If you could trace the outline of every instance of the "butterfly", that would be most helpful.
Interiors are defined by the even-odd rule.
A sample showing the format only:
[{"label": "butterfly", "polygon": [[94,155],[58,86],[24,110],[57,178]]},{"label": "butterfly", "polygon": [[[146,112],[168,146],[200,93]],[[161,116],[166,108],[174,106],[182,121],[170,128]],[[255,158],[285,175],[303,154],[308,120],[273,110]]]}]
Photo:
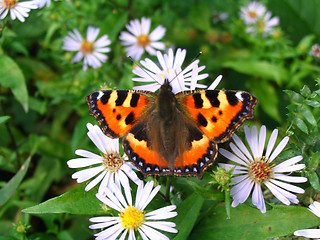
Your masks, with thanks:
[{"label": "butterfly", "polygon": [[165,80],[158,94],[149,91],[139,90],[103,90],[94,92],[85,97],[89,107],[89,114],[95,117],[101,126],[104,133],[111,138],[118,138],[123,136],[122,144],[129,159],[146,177],[152,175],[164,176],[173,175],[186,177],[195,176],[201,179],[206,168],[212,165],[218,154],[218,148],[217,144],[227,141],[241,124],[247,119],[253,118],[253,111],[258,99],[248,92],[227,90],[194,90],[184,91],[174,94],[168,80]]}]

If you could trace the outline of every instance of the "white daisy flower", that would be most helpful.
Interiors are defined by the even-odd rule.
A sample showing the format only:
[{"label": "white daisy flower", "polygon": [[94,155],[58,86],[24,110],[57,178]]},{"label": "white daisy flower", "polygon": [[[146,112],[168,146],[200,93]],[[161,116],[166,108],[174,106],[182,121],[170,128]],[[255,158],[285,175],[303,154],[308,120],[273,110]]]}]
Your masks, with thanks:
[{"label": "white daisy flower", "polygon": [[36,9],[38,8],[35,2],[34,1],[30,1],[20,2],[17,0],[0,0],[0,19],[4,19],[10,11],[10,18],[13,20],[17,19],[16,18],[22,22],[24,22],[26,17],[28,17],[29,16],[28,11],[29,13],[31,9]]},{"label": "white daisy flower", "polygon": [[123,31],[120,34],[120,40],[122,40],[122,45],[127,46],[126,50],[127,52],[127,56],[131,56],[134,60],[139,60],[144,52],[145,50],[151,55],[156,55],[156,49],[161,50],[165,50],[165,44],[159,41],[164,35],[166,31],[165,27],[159,26],[156,28],[149,34],[151,24],[151,20],[148,18],[142,17],[141,22],[137,19],[131,21],[125,26],[129,32]]},{"label": "white daisy flower", "polygon": [[87,70],[88,66],[95,68],[101,67],[101,63],[106,61],[108,57],[104,53],[110,52],[110,48],[105,46],[109,46],[111,42],[108,38],[108,35],[104,35],[97,40],[96,39],[99,33],[100,29],[89,26],[87,32],[86,38],[83,38],[80,34],[77,29],[73,29],[73,32],[68,32],[69,36],[64,37],[64,44],[62,49],[68,51],[79,51],[72,60],[72,63],[81,61],[83,58],[84,60],[83,70]]},{"label": "white daisy flower", "polygon": [[[155,92],[164,83],[165,79],[169,80],[174,93],[190,89],[186,86],[190,86],[191,89],[197,87],[204,88],[207,86],[202,84],[198,84],[197,81],[201,80],[209,76],[207,74],[203,74],[197,75],[206,67],[204,66],[198,67],[199,60],[197,60],[188,65],[184,70],[181,69],[186,55],[186,50],[177,49],[175,57],[173,53],[173,49],[168,49],[168,54],[163,54],[159,51],[157,52],[157,56],[160,66],[156,64],[151,60],[147,58],[140,61],[141,65],[145,68],[137,67],[132,72],[140,77],[132,78],[133,81],[148,82],[152,82],[149,84],[134,87],[134,89],[143,90],[147,90]],[[191,87],[191,83],[196,85]]]},{"label": "white daisy flower", "polygon": [[[294,235],[297,236],[301,236],[307,238],[320,238],[320,229],[302,229],[304,230],[299,230],[294,232]],[[320,217],[320,203],[316,201],[313,204],[309,205],[309,210],[313,213],[318,217]]]},{"label": "white daisy flower", "polygon": [[276,17],[272,17],[272,13],[268,11],[265,15],[256,22],[256,24],[251,26],[246,29],[247,32],[250,33],[256,34],[257,32],[261,33],[265,37],[273,33],[275,27],[279,25],[279,18],[275,16]]},{"label": "white daisy flower", "polygon": [[165,240],[169,238],[155,229],[176,234],[175,223],[166,221],[158,221],[160,220],[172,218],[178,215],[173,211],[177,207],[174,205],[167,206],[147,213],[144,210],[158,192],[160,190],[160,186],[156,186],[153,190],[154,181],[149,181],[143,187],[143,182],[139,183],[136,195],[135,203],[133,206],[131,193],[127,194],[125,199],[121,191],[116,186],[114,192],[112,192],[108,189],[106,189],[106,197],[100,194],[96,194],[97,198],[103,203],[119,212],[118,216],[104,216],[92,218],[88,220],[96,224],[89,226],[90,229],[98,229],[105,228],[104,230],[96,234],[96,240],[109,239],[117,239],[120,234],[122,240],[128,235],[128,239],[136,239],[135,232],[138,231],[142,239],[154,239]]},{"label": "white daisy flower", "polygon": [[314,44],[312,47],[312,49],[310,53],[310,55],[316,57],[316,58],[320,58],[320,48],[319,44]]},{"label": "white daisy flower", "polygon": [[241,10],[240,14],[240,18],[243,19],[245,24],[248,25],[252,24],[257,23],[257,22],[259,18],[264,16],[266,11],[266,7],[262,4],[260,2],[252,1],[254,2],[250,2],[246,7],[241,7],[240,10]]},{"label": "white daisy flower", "polygon": [[303,177],[291,176],[282,173],[289,173],[305,168],[305,164],[295,164],[302,160],[303,156],[296,156],[276,165],[272,163],[273,161],[285,147],[289,141],[289,137],[286,136],[272,152],[278,135],[278,131],[276,128],[271,134],[265,154],[264,151],[266,136],[266,127],[262,126],[259,134],[256,126],[253,127],[251,134],[248,127],[246,125],[244,128],[247,141],[250,147],[251,153],[237,135],[233,134],[233,139],[235,143],[230,143],[230,147],[234,153],[232,153],[224,149],[219,149],[219,152],[225,157],[236,163],[236,165],[230,164],[219,164],[220,167],[225,167],[225,169],[234,168],[233,174],[238,175],[230,180],[234,181],[233,186],[230,193],[233,197],[233,201],[232,206],[234,207],[246,201],[253,188],[252,197],[252,203],[263,213],[267,212],[262,191],[262,185],[265,185],[271,192],[271,193],[283,203],[287,205],[291,202],[297,204],[299,202],[296,195],[290,192],[303,194],[304,190],[301,188],[284,182],[301,183],[306,182],[307,178]]},{"label": "white daisy flower", "polygon": [[[34,0],[38,6],[39,8],[43,8],[44,6],[49,7],[51,4],[51,0]],[[56,1],[61,1],[59,0],[53,0]]]},{"label": "white daisy flower", "polygon": [[214,11],[213,12],[213,22],[216,23],[223,21],[225,21],[229,16],[228,14],[224,12]]},{"label": "white daisy flower", "polygon": [[92,166],[92,167],[81,170],[73,174],[72,178],[77,180],[78,183],[86,181],[92,178],[95,178],[86,186],[85,191],[89,191],[101,181],[98,192],[103,193],[103,189],[107,188],[116,184],[119,188],[121,184],[128,192],[130,189],[128,177],[137,184],[139,184],[141,180],[139,180],[136,174],[132,169],[132,165],[124,160],[119,154],[119,139],[112,139],[106,136],[97,125],[93,125],[89,123],[87,125],[88,131],[87,135],[103,154],[98,155],[85,150],[79,149],[74,153],[82,157],[69,160],[67,163],[68,167],[73,168],[82,168]]}]

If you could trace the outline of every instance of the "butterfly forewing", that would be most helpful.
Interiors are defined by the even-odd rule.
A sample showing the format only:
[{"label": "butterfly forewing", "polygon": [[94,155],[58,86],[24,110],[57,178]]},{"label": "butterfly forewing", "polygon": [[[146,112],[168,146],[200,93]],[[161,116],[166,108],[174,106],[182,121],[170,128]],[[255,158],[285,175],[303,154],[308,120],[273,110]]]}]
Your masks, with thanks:
[{"label": "butterfly forewing", "polygon": [[204,134],[217,143],[227,141],[241,124],[247,119],[253,118],[253,110],[258,100],[250,93],[242,91],[206,90],[197,90],[195,91],[185,91],[177,94],[176,96],[184,111],[191,117]]},{"label": "butterfly forewing", "polygon": [[108,136],[113,138],[117,138],[122,136],[130,130],[141,116],[141,115],[146,114],[152,105],[156,96],[154,93],[150,92],[143,91],[125,90],[107,90],[105,91],[98,91],[94,92],[87,96],[86,100],[89,106],[89,111],[90,115],[94,116],[101,126],[104,133]]}]

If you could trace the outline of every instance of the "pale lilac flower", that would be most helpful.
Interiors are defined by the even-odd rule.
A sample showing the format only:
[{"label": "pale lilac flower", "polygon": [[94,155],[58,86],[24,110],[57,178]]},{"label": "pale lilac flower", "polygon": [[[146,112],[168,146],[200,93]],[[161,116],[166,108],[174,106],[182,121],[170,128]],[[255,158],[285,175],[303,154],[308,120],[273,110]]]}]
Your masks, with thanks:
[{"label": "pale lilac flower", "polygon": [[266,7],[262,4],[260,2],[254,1],[252,2],[251,2],[245,7],[241,7],[240,10],[241,10],[240,14],[240,18],[243,19],[245,24],[248,25],[252,24],[257,23],[258,19],[264,16],[266,11]]},{"label": "pale lilac flower", "polygon": [[204,66],[198,67],[199,60],[196,60],[190,64],[184,69],[182,71],[182,65],[185,59],[186,54],[186,50],[177,49],[175,56],[172,49],[170,48],[167,54],[162,54],[159,50],[157,53],[157,57],[159,62],[159,66],[151,60],[147,58],[140,61],[141,65],[145,68],[137,67],[133,70],[133,73],[139,76],[132,79],[134,81],[146,82],[150,84],[148,84],[134,87],[134,89],[141,90],[148,90],[154,92],[159,89],[166,79],[168,79],[172,88],[173,93],[175,93],[197,87],[204,88],[207,86],[196,82],[209,76],[206,74],[198,74],[206,67]]},{"label": "pale lilac flower", "polygon": [[273,33],[275,27],[279,25],[279,18],[275,16],[276,17],[272,17],[272,13],[268,11],[267,13],[254,24],[248,27],[246,30],[248,33],[257,34],[255,33],[260,33],[265,37]]},{"label": "pale lilac flower", "polygon": [[126,200],[120,189],[115,186],[113,192],[108,189],[105,190],[105,196],[98,193],[96,195],[98,199],[109,207],[114,209],[120,213],[116,216],[104,216],[91,218],[90,221],[97,224],[90,225],[89,229],[100,229],[104,228],[104,230],[95,234],[96,240],[109,239],[117,239],[121,235],[119,239],[123,240],[127,237],[132,240],[136,239],[135,232],[138,231],[142,239],[164,240],[170,239],[157,230],[173,233],[178,233],[175,228],[175,223],[166,221],[158,221],[161,220],[168,219],[177,216],[177,212],[172,211],[176,209],[175,205],[166,206],[146,213],[145,209],[158,192],[161,186],[157,186],[153,189],[154,182],[150,181],[143,185],[142,181],[138,186],[134,205],[132,202],[132,197],[131,192],[126,193]]},{"label": "pale lilac flower", "polygon": [[108,57],[104,53],[110,52],[110,48],[105,46],[109,46],[111,42],[108,38],[108,35],[104,35],[97,40],[96,39],[99,33],[100,29],[89,26],[87,32],[86,38],[82,37],[77,29],[73,29],[73,32],[69,32],[69,36],[64,37],[64,44],[62,49],[68,51],[77,51],[77,53],[72,60],[72,63],[81,61],[83,58],[84,60],[83,70],[87,70],[88,66],[95,68],[101,67],[102,65],[101,63],[106,61]]},{"label": "pale lilac flower", "polygon": [[223,12],[214,11],[213,14],[213,22],[216,23],[223,21],[225,21],[228,17],[229,15],[227,13]]},{"label": "pale lilac flower", "polygon": [[259,134],[256,126],[252,127],[252,133],[246,125],[244,128],[246,137],[251,153],[237,135],[233,134],[233,139],[235,143],[230,143],[230,147],[233,153],[221,148],[218,152],[232,161],[237,164],[218,164],[226,169],[234,168],[233,174],[237,176],[231,179],[234,183],[230,193],[233,197],[233,201],[232,206],[234,207],[246,201],[252,191],[252,203],[263,213],[267,212],[262,191],[262,185],[266,186],[276,198],[277,198],[284,204],[289,205],[291,201],[297,205],[299,201],[294,193],[304,194],[304,189],[284,182],[299,183],[306,182],[308,178],[295,176],[288,176],[291,172],[300,170],[305,168],[305,164],[295,164],[302,160],[303,156],[295,156],[277,165],[273,163],[275,159],[285,147],[289,141],[289,137],[285,137],[273,151],[278,133],[277,128],[272,132],[265,153],[264,151],[266,139],[266,127],[262,126]]},{"label": "pale lilac flower", "polygon": [[28,1],[20,2],[17,0],[0,0],[0,19],[4,19],[6,17],[9,12],[10,14],[10,18],[13,20],[17,19],[16,18],[22,22],[24,22],[26,17],[28,17],[31,9],[36,9],[38,8],[35,2],[33,1]]},{"label": "pale lilac flower", "polygon": [[[297,236],[301,236],[307,238],[320,238],[320,229],[301,229],[303,230],[298,230],[294,232],[294,235]],[[309,205],[309,210],[313,213],[318,217],[320,217],[320,203],[317,201],[316,201],[312,203],[314,204]]]},{"label": "pale lilac flower", "polygon": [[139,60],[144,52],[147,51],[151,55],[156,55],[156,49],[161,50],[165,50],[165,44],[159,41],[164,35],[166,31],[165,27],[159,26],[150,33],[151,20],[148,18],[142,17],[141,22],[137,19],[131,21],[125,26],[129,32],[123,31],[120,34],[120,40],[122,40],[122,45],[126,46],[127,56],[131,56],[134,60]]},{"label": "pale lilac flower", "polygon": [[91,166],[91,167],[77,172],[72,175],[72,179],[77,179],[78,183],[84,182],[90,179],[95,178],[86,186],[85,191],[89,191],[101,181],[98,192],[103,193],[103,189],[108,188],[116,184],[119,188],[121,184],[128,192],[130,189],[128,177],[137,184],[139,184],[141,180],[139,180],[136,174],[132,169],[132,165],[124,160],[119,154],[119,139],[112,139],[106,136],[97,125],[93,125],[89,123],[87,125],[88,131],[87,135],[98,148],[101,152],[101,156],[85,150],[79,149],[74,152],[81,157],[67,161],[68,167],[73,168],[82,168]]},{"label": "pale lilac flower", "polygon": [[[44,6],[49,7],[51,4],[51,0],[34,0],[38,6],[39,8],[43,8]],[[56,1],[62,1],[60,0],[53,0]]]},{"label": "pale lilac flower", "polygon": [[310,55],[316,57],[316,58],[320,58],[320,48],[319,44],[314,44],[312,47],[312,49],[310,53]]}]

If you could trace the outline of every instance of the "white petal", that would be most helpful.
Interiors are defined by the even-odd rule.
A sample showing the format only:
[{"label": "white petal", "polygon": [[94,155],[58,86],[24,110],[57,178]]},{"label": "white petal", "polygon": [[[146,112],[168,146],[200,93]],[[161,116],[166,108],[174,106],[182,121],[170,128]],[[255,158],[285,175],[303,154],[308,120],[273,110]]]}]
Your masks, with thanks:
[{"label": "white petal", "polygon": [[240,165],[246,165],[250,163],[250,162],[246,156],[240,151],[236,145],[231,142],[230,145],[231,150],[242,160],[244,160],[241,162],[244,162]]},{"label": "white petal", "polygon": [[220,154],[234,162],[235,162],[244,166],[248,165],[236,156],[230,152],[222,148],[220,148],[219,151]]},{"label": "white petal", "polygon": [[299,230],[294,232],[295,237],[296,236],[300,236],[308,238],[320,238],[320,229],[302,229],[304,230]]},{"label": "white petal", "polygon": [[173,228],[168,226],[169,225],[164,224],[164,222],[148,222],[148,221],[143,224],[151,227],[164,231],[173,233],[177,233],[179,231]]},{"label": "white petal", "polygon": [[120,212],[124,209],[121,205],[117,198],[109,191],[111,190],[106,189],[105,193],[107,194],[108,198],[98,193],[97,192],[96,196],[98,199],[109,207],[114,209]]},{"label": "white petal", "polygon": [[89,191],[90,190],[100,182],[105,175],[106,173],[106,171],[103,171],[99,176],[94,179],[85,187],[85,191]]},{"label": "white petal", "polygon": [[291,176],[289,176],[281,174],[273,174],[273,178],[289,182],[298,183],[302,183],[307,181],[309,180],[305,177]]},{"label": "white petal", "polygon": [[168,240],[170,239],[163,234],[157,231],[152,228],[145,225],[142,225],[140,228],[150,239],[155,240],[159,239],[160,240]]},{"label": "white petal", "polygon": [[253,159],[247,148],[244,144],[236,134],[232,134],[234,135],[232,137],[234,141],[241,151],[246,155],[248,159],[253,160]]},{"label": "white petal", "polygon": [[150,212],[145,214],[145,216],[151,216],[156,215],[162,213],[168,213],[176,209],[176,206],[174,205],[169,205],[171,206],[166,206]]},{"label": "white petal", "polygon": [[219,75],[212,83],[208,88],[208,90],[214,90],[218,85],[222,79],[223,76],[221,75]]},{"label": "white petal", "polygon": [[293,157],[277,165],[273,170],[275,172],[291,172],[291,170],[286,170],[290,167],[303,159],[303,157],[301,156],[297,156]]},{"label": "white petal", "polygon": [[274,129],[269,139],[265,156],[268,160],[269,158],[269,157],[275,144],[277,137],[278,133],[278,129]]},{"label": "white petal", "polygon": [[72,159],[67,161],[67,164],[69,168],[80,168],[102,163],[102,159],[98,159],[94,158],[95,159],[89,158],[75,158],[77,159]]},{"label": "white petal", "polygon": [[287,144],[289,140],[289,138],[287,135],[279,144],[273,152],[269,159],[270,162],[274,160],[280,153],[285,147]]},{"label": "white petal", "polygon": [[97,166],[99,167],[95,167],[87,169],[81,170],[73,174],[72,177],[73,179],[77,179],[77,182],[80,183],[86,181],[99,173],[105,169],[103,166]]},{"label": "white petal", "polygon": [[320,217],[320,203],[318,201],[314,201],[313,204],[309,205],[309,210],[317,216]]},{"label": "white petal", "polygon": [[267,212],[266,211],[266,208],[264,199],[261,187],[261,185],[257,183],[255,183],[254,189],[252,195],[252,203],[263,213]]},{"label": "white petal", "polygon": [[96,154],[90,152],[86,150],[79,149],[75,151],[75,154],[86,158],[93,159],[100,159],[98,158],[102,159],[102,157]]},{"label": "white petal", "polygon": [[303,194],[305,192],[304,189],[301,188],[293,185],[291,184],[286,183],[273,179],[272,179],[269,181],[276,185],[282,188],[292,192],[297,193]]}]

